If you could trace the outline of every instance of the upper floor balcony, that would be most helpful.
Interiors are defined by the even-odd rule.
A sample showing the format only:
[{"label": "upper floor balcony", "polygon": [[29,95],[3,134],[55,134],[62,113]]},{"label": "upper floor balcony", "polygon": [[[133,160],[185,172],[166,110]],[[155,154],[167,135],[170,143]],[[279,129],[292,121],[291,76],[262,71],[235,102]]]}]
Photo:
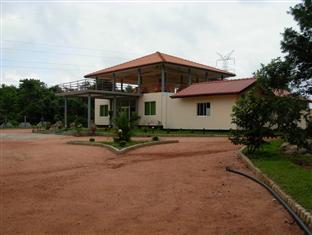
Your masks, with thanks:
[{"label": "upper floor balcony", "polygon": [[61,84],[59,86],[59,95],[63,96],[87,94],[93,93],[117,95],[139,96],[143,93],[162,92],[167,92],[174,93],[194,83],[198,83],[208,81],[234,76],[235,74],[205,65],[162,53],[158,52],[118,65],[104,69],[85,75],[87,79]]}]

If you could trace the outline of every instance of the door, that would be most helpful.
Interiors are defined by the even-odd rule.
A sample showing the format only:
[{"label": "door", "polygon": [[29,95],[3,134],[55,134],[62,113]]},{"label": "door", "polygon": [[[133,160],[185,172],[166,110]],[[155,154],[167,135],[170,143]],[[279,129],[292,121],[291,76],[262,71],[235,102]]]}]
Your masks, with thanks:
[{"label": "door", "polygon": [[127,113],[128,118],[130,119],[130,106],[122,106],[120,109],[121,112],[123,112]]}]

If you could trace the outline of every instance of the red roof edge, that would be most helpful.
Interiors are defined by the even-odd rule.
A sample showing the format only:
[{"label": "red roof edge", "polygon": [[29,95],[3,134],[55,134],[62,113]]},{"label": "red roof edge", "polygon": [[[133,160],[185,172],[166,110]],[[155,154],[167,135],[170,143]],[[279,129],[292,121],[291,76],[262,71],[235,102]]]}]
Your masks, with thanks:
[{"label": "red roof edge", "polygon": [[[244,78],[228,80],[206,81],[208,82],[205,82],[195,83],[192,85],[197,85],[211,83],[223,83],[236,81],[245,80],[255,80],[255,82],[252,83],[245,87],[239,91],[235,92],[218,92],[218,91],[207,94],[208,93],[202,93],[194,94],[186,95],[188,94],[183,95],[179,95],[179,92],[169,97],[174,98],[184,98],[195,97],[206,96],[225,95],[232,95],[239,94],[243,92],[252,86],[254,86],[256,81],[256,79],[255,77],[250,77],[248,78]],[[189,87],[185,88],[186,89]]]},{"label": "red roof edge", "polygon": [[[103,69],[98,70],[94,72],[84,75],[85,78],[90,78],[96,76],[100,76],[106,74],[110,74],[110,73],[122,71],[151,65],[163,63],[171,64],[181,66],[188,67],[201,70],[209,70],[213,72],[215,72],[228,76],[236,76],[235,74],[227,71],[216,68],[196,62],[175,56],[166,54],[158,51],[157,52],[140,57],[123,63],[119,64]],[[104,70],[106,70],[126,64],[130,62],[131,62],[143,59],[146,57],[152,56],[153,54],[157,54],[157,55],[160,59],[160,61],[147,63],[142,65],[135,65],[124,68],[115,69],[114,71],[110,71],[108,72]],[[173,62],[165,59],[165,56],[170,56],[180,60],[182,60],[195,64],[193,65],[185,65],[178,63]],[[195,67],[196,64],[200,66],[205,66],[208,68],[200,68],[196,66]]]}]

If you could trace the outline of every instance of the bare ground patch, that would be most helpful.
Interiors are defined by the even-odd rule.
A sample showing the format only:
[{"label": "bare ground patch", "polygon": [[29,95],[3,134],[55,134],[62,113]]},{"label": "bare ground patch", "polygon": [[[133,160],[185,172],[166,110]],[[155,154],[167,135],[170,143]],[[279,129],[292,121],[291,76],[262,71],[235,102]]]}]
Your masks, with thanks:
[{"label": "bare ground patch", "polygon": [[78,146],[65,145],[67,141],[78,138],[66,136],[57,136],[32,139],[1,139],[2,145],[0,172],[1,200],[1,213],[0,228],[1,234],[200,234],[303,234],[287,213],[264,189],[252,182],[226,172],[223,168],[230,166],[250,173],[236,156],[237,146],[233,146],[226,138],[179,138],[180,143],[167,145],[151,146],[133,151],[121,156],[117,156],[104,149],[90,146]]}]

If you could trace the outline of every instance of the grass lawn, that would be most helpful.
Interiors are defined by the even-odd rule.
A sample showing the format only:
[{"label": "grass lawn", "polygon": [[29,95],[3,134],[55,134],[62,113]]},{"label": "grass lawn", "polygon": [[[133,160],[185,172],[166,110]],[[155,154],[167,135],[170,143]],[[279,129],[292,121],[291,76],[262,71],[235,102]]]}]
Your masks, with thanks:
[{"label": "grass lawn", "polygon": [[[159,129],[155,128],[155,129],[148,127],[145,127],[141,128],[137,128],[133,130],[133,136],[227,136],[229,135],[229,131],[223,130],[188,130],[180,129],[182,130],[176,129],[175,130],[169,129]],[[96,133],[101,134],[107,134],[107,135],[115,133],[115,130],[113,129],[97,128],[97,129]]]},{"label": "grass lawn", "polygon": [[[264,146],[262,150],[257,151],[256,153],[250,154],[246,154],[254,164],[257,167],[273,180],[286,192],[295,200],[309,211],[312,211],[312,155],[308,156],[292,156],[286,155],[280,152],[280,145],[283,143],[279,140],[275,140]],[[307,167],[296,164],[299,162],[304,162]]]},{"label": "grass lawn", "polygon": [[[175,129],[162,129],[147,127],[140,127],[142,128],[137,128],[133,130],[133,136],[144,136],[148,137],[155,136],[173,136],[180,137],[178,136],[184,137],[182,136],[190,137],[221,136],[228,136],[230,135],[230,131],[226,130],[208,130],[204,129],[200,130]],[[57,130],[35,130],[36,132],[43,133],[47,133],[66,134],[73,135],[77,133],[78,132],[74,129],[61,129]],[[96,131],[96,135],[108,136],[112,136],[116,133],[115,129],[111,128],[97,128]],[[89,135],[91,131],[87,128],[83,128],[80,132],[81,135]]]}]

